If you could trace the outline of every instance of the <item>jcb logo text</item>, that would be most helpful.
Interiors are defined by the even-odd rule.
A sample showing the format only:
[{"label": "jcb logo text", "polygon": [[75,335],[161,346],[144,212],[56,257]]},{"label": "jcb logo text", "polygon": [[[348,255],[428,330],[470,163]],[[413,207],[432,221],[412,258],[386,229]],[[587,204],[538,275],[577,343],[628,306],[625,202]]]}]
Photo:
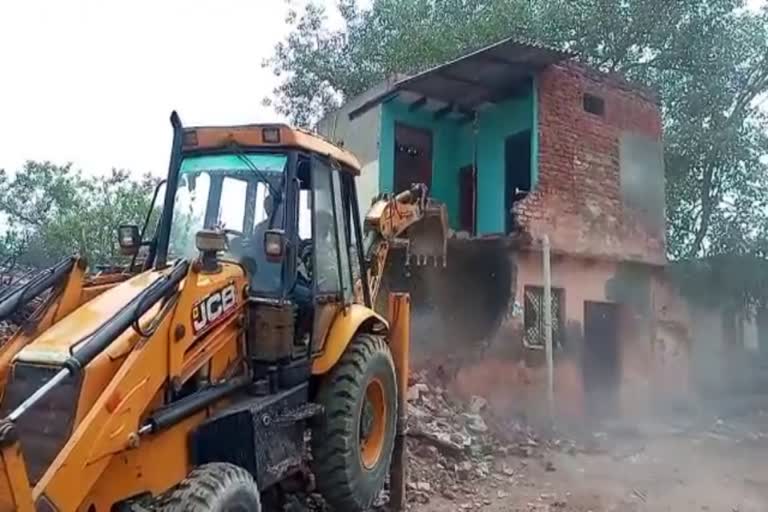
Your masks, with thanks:
[{"label": "jcb logo text", "polygon": [[235,310],[236,302],[236,289],[233,283],[224,288],[216,291],[207,296],[195,305],[192,310],[192,318],[193,330],[196,335],[210,328],[227,317],[231,313]]}]

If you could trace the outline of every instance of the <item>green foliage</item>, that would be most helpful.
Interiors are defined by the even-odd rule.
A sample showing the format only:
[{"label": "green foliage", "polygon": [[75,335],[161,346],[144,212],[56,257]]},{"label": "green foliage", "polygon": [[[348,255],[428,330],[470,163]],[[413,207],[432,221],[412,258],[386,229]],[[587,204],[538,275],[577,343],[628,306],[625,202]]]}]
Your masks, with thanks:
[{"label": "green foliage", "polygon": [[710,307],[718,307],[733,313],[745,310],[752,311],[768,308],[768,297],[765,292],[768,287],[768,260],[764,258],[735,254],[721,254],[704,259],[674,262],[670,267],[669,275],[688,299],[695,303]]},{"label": "green foliage", "polygon": [[758,12],[747,10],[745,0],[374,0],[370,9],[361,9],[355,0],[339,0],[338,4],[344,23],[340,29],[330,29],[324,9],[312,2],[301,12],[291,12],[292,32],[276,46],[273,57],[266,63],[282,81],[275,91],[275,107],[300,125],[311,125],[341,102],[396,74],[411,74],[509,36],[575,51],[581,59],[606,72],[616,72],[658,91],[663,102],[667,170],[668,252],[673,261],[727,255],[763,259],[768,245],[768,193],[765,156],[768,152],[768,118],[760,106],[768,96],[768,7]]},{"label": "green foliage", "polygon": [[113,264],[123,261],[117,245],[116,227],[123,223],[143,225],[157,180],[148,174],[138,181],[131,178],[127,171],[115,170],[105,176],[86,177],[68,165],[60,166],[47,162],[29,161],[12,176],[0,169],[0,210],[5,216],[6,230],[0,242],[0,256],[16,258],[18,263],[36,267],[48,266],[64,256],[77,252],[86,256],[92,265]]}]

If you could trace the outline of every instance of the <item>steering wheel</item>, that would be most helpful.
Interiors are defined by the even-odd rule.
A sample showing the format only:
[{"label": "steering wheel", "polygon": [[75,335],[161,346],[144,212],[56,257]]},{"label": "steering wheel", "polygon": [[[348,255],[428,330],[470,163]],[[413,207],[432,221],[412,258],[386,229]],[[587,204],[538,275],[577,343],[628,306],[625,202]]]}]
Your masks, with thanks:
[{"label": "steering wheel", "polygon": [[327,272],[321,272],[317,275],[315,275],[313,264],[313,240],[309,239],[310,240],[302,240],[299,245],[299,251],[298,253],[300,265],[304,267],[304,272],[299,271],[307,281],[311,283],[314,277],[317,283],[318,289],[323,289],[325,284],[328,280],[330,274]]},{"label": "steering wheel", "polygon": [[298,252],[299,260],[304,269],[302,273],[307,280],[307,281],[311,282],[313,273],[313,267],[312,239],[301,240],[299,244],[299,248]]},{"label": "steering wheel", "polygon": [[223,228],[222,232],[227,235],[231,235],[236,236],[241,238],[245,238],[245,234],[241,231],[227,228]]},{"label": "steering wheel", "polygon": [[226,228],[221,229],[221,231],[225,235],[226,241],[226,252],[230,253],[230,254],[239,256],[243,254],[246,241],[246,236],[242,231]]}]

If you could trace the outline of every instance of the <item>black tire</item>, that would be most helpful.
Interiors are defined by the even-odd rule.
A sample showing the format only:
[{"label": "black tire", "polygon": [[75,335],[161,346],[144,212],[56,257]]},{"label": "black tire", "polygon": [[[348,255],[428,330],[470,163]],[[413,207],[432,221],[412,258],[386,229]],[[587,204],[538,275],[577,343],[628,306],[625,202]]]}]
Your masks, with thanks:
[{"label": "black tire", "polygon": [[[361,512],[369,509],[383,487],[389,471],[396,431],[397,407],[397,388],[395,370],[389,347],[381,337],[360,333],[350,343],[340,361],[320,385],[316,399],[325,409],[325,414],[314,426],[312,434],[312,468],[315,475],[318,488],[325,499],[335,510],[347,512]],[[379,432],[375,459],[371,457],[364,464],[365,448],[361,445],[363,412],[363,406],[367,405],[367,391],[376,387],[376,395],[384,400],[380,415],[374,414],[372,430],[383,427]],[[376,416],[384,421],[377,423]]]},{"label": "black tire", "polygon": [[155,510],[162,512],[261,512],[260,493],[252,476],[245,470],[235,465],[224,463],[211,463],[196,468],[177,486],[160,500]]}]

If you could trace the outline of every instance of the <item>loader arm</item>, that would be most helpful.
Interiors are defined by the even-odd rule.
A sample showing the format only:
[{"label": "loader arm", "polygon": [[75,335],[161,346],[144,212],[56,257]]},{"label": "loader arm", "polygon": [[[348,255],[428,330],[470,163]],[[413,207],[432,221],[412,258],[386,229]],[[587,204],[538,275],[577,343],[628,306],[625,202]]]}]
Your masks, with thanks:
[{"label": "loader arm", "polygon": [[[123,273],[89,276],[87,272],[87,261],[81,257],[74,256],[65,259],[56,265],[41,272],[29,282],[8,291],[0,298],[0,320],[5,320],[32,305],[33,311],[7,338],[0,341],[0,398],[4,395],[5,385],[12,361],[18,352],[51,326],[68,315],[81,305],[128,278],[129,274]],[[38,305],[34,306],[34,300],[50,290],[46,298]]]},{"label": "loader arm", "polygon": [[[36,507],[48,510],[76,510],[114,456],[132,447],[142,418],[158,392],[167,381],[169,351],[166,337],[175,315],[173,307],[177,302],[169,298],[169,308],[163,312],[159,304],[186,278],[188,265],[182,261],[169,272],[152,281],[146,288],[84,340],[81,345],[60,368],[56,374],[27,398],[0,422],[0,457],[4,474],[0,478],[0,489],[5,488],[0,499],[0,510],[32,510]],[[100,355],[117,339],[131,340],[132,347],[125,361],[95,402],[39,481],[33,485],[28,479],[16,426],[17,419],[65,379],[81,374],[91,361]],[[157,319],[158,321],[147,338],[142,338],[127,326],[140,324],[144,330]],[[178,299],[184,300],[183,285]]]},{"label": "loader arm", "polygon": [[87,264],[83,258],[68,258],[56,266],[41,273],[39,278],[5,295],[0,301],[0,307],[4,306],[7,316],[31,303],[38,295],[46,290],[51,288],[51,293],[29,318],[6,339],[0,345],[0,398],[4,393],[6,383],[12,360],[19,351],[42,332],[74,310],[82,301]]},{"label": "loader arm", "polygon": [[390,249],[395,244],[402,243],[406,245],[406,262],[414,258],[417,264],[432,263],[446,265],[448,223],[445,206],[427,197],[427,187],[422,184],[415,184],[411,188],[396,195],[385,195],[376,200],[366,215],[364,227],[365,231],[364,253],[367,265],[367,275],[372,303],[376,303],[376,299]]}]

